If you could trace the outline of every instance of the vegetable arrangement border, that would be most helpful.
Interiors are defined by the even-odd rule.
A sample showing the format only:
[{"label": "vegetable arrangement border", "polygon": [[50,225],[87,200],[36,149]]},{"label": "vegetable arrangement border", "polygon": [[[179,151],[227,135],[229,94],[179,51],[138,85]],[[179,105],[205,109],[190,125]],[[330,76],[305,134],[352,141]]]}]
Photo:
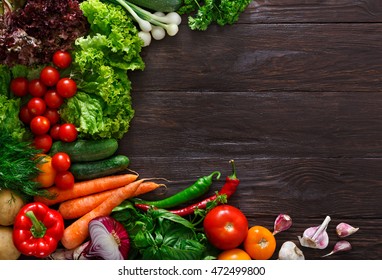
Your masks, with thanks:
[{"label": "vegetable arrangement border", "polygon": [[[17,259],[24,256],[47,259],[208,259],[231,260],[271,259],[275,255],[276,243],[275,235],[290,228],[293,220],[286,214],[281,214],[275,219],[273,232],[262,226],[249,226],[246,216],[237,208],[228,204],[228,200],[235,193],[240,182],[232,159],[232,174],[227,176],[221,190],[207,197],[211,185],[222,176],[219,170],[201,177],[192,184],[172,196],[156,201],[141,200],[140,196],[164,186],[157,182],[161,178],[142,178],[127,168],[131,162],[127,156],[116,154],[119,140],[127,133],[134,114],[130,94],[132,87],[127,72],[144,69],[145,65],[140,52],[154,40],[176,35],[183,16],[187,16],[189,29],[204,31],[212,24],[223,26],[237,22],[240,15],[252,1],[246,0],[90,0],[83,1],[69,0],[50,1],[45,0],[0,1],[0,130],[0,231],[5,240],[0,245],[0,259]],[[307,229],[299,239],[301,246],[322,249],[328,246],[327,227],[331,217],[326,217],[322,225]],[[304,259],[304,255],[294,242],[284,242],[278,255],[278,259]],[[338,236],[342,238],[354,233],[359,229],[345,223],[337,225]],[[341,239],[328,255],[352,249],[349,242]],[[189,203],[202,198],[198,203]]]}]

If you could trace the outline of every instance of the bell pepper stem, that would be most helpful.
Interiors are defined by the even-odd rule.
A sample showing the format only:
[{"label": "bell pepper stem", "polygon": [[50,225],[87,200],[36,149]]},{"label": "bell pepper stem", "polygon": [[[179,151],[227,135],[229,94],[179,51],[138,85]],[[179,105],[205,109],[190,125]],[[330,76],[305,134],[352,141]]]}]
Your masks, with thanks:
[{"label": "bell pepper stem", "polygon": [[47,229],[45,225],[40,221],[38,220],[33,211],[28,211],[24,214],[31,220],[32,224],[30,230],[34,238],[42,238],[45,234]]}]

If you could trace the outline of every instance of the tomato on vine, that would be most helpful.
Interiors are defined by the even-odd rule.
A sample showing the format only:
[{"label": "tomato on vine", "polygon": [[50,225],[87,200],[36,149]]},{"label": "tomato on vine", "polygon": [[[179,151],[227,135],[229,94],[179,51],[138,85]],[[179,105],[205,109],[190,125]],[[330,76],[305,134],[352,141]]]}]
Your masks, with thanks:
[{"label": "tomato on vine", "polygon": [[55,182],[56,187],[60,188],[61,189],[70,189],[74,186],[75,180],[74,176],[73,175],[70,171],[61,171],[56,174],[54,182]]},{"label": "tomato on vine", "polygon": [[43,116],[47,117],[49,120],[51,125],[53,125],[59,122],[60,118],[60,115],[57,109],[47,108],[44,113]]},{"label": "tomato on vine", "polygon": [[53,58],[52,58],[54,65],[62,69],[68,68],[70,66],[72,59],[70,52],[58,50],[60,51],[56,51],[53,55]]},{"label": "tomato on vine", "polygon": [[40,135],[48,133],[48,132],[50,128],[50,123],[49,119],[43,116],[37,116],[33,118],[30,123],[30,128],[33,134],[36,135]]},{"label": "tomato on vine", "polygon": [[64,102],[64,98],[58,94],[56,90],[52,89],[51,89],[47,91],[44,96],[44,100],[49,108],[58,109]]},{"label": "tomato on vine", "polygon": [[55,85],[59,81],[60,77],[60,75],[59,71],[55,68],[51,66],[47,66],[43,68],[40,73],[40,81],[47,86],[51,87]]},{"label": "tomato on vine", "polygon": [[53,141],[51,136],[48,134],[41,134],[43,135],[38,135],[34,137],[33,143],[36,148],[42,150],[43,153],[48,153],[50,150],[52,146]]},{"label": "tomato on vine", "polygon": [[233,206],[229,205],[218,205],[206,214],[203,224],[206,235],[209,242],[217,248],[222,250],[226,250],[233,249],[237,247],[243,242],[247,235],[248,231],[248,221],[245,215],[237,208]]},{"label": "tomato on vine", "polygon": [[61,78],[58,82],[56,86],[57,93],[64,98],[69,98],[75,95],[77,91],[77,85],[75,81],[73,79],[65,77],[66,78]]},{"label": "tomato on vine", "polygon": [[252,259],[261,260],[266,260],[271,258],[275,251],[276,247],[276,241],[274,236],[271,231],[266,228],[262,226],[253,226],[248,230],[248,234],[243,244],[244,246],[244,250],[250,255]]},{"label": "tomato on vine", "polygon": [[44,114],[45,110],[46,110],[46,106],[45,102],[42,98],[38,97],[33,97],[28,101],[27,106],[29,110],[30,113],[34,116],[38,116]]},{"label": "tomato on vine", "polygon": [[78,133],[76,128],[73,124],[69,123],[66,123],[61,125],[58,133],[59,135],[60,140],[64,142],[72,142],[77,139],[77,137]]},{"label": "tomato on vine", "polygon": [[11,91],[15,96],[20,97],[26,96],[28,93],[28,79],[24,77],[18,77],[11,80],[10,87]]},{"label": "tomato on vine", "polygon": [[43,97],[47,90],[46,84],[42,83],[40,79],[33,79],[28,82],[28,91],[32,96],[37,97]]},{"label": "tomato on vine", "polygon": [[52,165],[56,170],[60,172],[69,170],[71,163],[70,157],[67,153],[63,152],[56,152],[52,157]]}]

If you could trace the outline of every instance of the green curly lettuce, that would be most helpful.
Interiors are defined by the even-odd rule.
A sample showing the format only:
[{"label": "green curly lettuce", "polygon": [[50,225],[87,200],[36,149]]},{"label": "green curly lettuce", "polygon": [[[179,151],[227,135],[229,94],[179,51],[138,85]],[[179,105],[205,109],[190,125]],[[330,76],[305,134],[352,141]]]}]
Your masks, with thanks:
[{"label": "green curly lettuce", "polygon": [[25,128],[24,124],[20,121],[19,117],[19,113],[21,104],[21,99],[14,97],[11,93],[9,89],[12,76],[12,73],[10,68],[4,65],[0,65],[0,131],[6,132],[10,134],[13,139],[19,141],[25,139],[29,139],[31,136],[30,132]]},{"label": "green curly lettuce", "polygon": [[76,80],[78,88],[77,94],[68,100],[61,110],[61,116],[65,121],[75,124],[79,132],[79,137],[96,139],[105,138],[112,138],[121,139],[128,130],[130,122],[134,115],[131,97],[131,83],[126,72],[136,70],[143,70],[145,66],[140,54],[143,43],[138,36],[138,31],[131,19],[120,6],[102,2],[98,0],[89,0],[81,3],[80,7],[90,24],[90,32],[87,36],[78,38],[75,43],[75,49],[73,53],[73,65],[71,71],[72,78]]},{"label": "green curly lettuce", "polygon": [[183,14],[190,14],[188,19],[188,23],[189,27],[193,30],[199,30],[203,31],[207,29],[211,24],[216,23],[221,26],[237,22],[240,15],[247,7],[253,0],[184,0],[183,6],[179,8],[178,13],[182,15]]}]

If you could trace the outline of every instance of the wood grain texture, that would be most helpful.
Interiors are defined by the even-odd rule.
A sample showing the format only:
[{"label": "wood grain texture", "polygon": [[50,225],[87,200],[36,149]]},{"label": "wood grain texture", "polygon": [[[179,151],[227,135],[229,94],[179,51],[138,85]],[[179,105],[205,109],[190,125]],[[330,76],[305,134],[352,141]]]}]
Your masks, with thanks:
[{"label": "wood grain texture", "polygon": [[219,189],[231,171],[229,160],[234,158],[241,183],[238,190],[230,201],[247,215],[250,225],[260,224],[272,230],[274,220],[279,213],[287,213],[293,217],[293,227],[277,235],[277,251],[285,240],[297,241],[307,227],[319,225],[328,214],[332,219],[328,229],[331,244],[324,250],[303,249],[306,259],[319,259],[331,250],[338,238],[334,227],[340,222],[346,222],[360,228],[359,232],[347,238],[353,246],[353,251],[331,256],[330,259],[382,259],[382,114],[382,2],[375,0],[339,0],[313,1],[291,0],[263,0],[252,2],[237,24],[224,27],[212,26],[205,32],[190,31],[184,18],[178,35],[153,43],[142,54],[146,63],[146,70],[129,74],[133,87],[132,98],[136,113],[129,131],[121,142],[119,152],[128,155],[131,161],[130,168],[137,171],[141,176],[166,178],[168,188],[149,194],[146,198],[155,199],[172,194],[190,185],[199,177],[220,170],[223,177],[211,185],[210,194]]},{"label": "wood grain texture", "polygon": [[369,0],[365,1],[361,0],[311,0],[307,1],[303,0],[261,0],[259,1],[253,1],[245,12],[240,18],[240,22],[245,23],[305,23],[309,22],[314,23],[333,23],[346,22],[350,23],[359,22],[368,22],[373,23],[378,22],[382,22],[382,2],[378,0]]},{"label": "wood grain texture", "polygon": [[173,91],[226,91],[230,92],[255,91],[381,91],[382,75],[382,57],[380,53],[382,46],[382,24],[269,24],[265,25],[249,24],[243,24],[221,28],[213,26],[209,31],[204,33],[192,31],[185,26],[181,28],[180,35],[160,42],[155,42],[143,53],[146,64],[145,71],[130,73],[135,92],[160,90]]}]

